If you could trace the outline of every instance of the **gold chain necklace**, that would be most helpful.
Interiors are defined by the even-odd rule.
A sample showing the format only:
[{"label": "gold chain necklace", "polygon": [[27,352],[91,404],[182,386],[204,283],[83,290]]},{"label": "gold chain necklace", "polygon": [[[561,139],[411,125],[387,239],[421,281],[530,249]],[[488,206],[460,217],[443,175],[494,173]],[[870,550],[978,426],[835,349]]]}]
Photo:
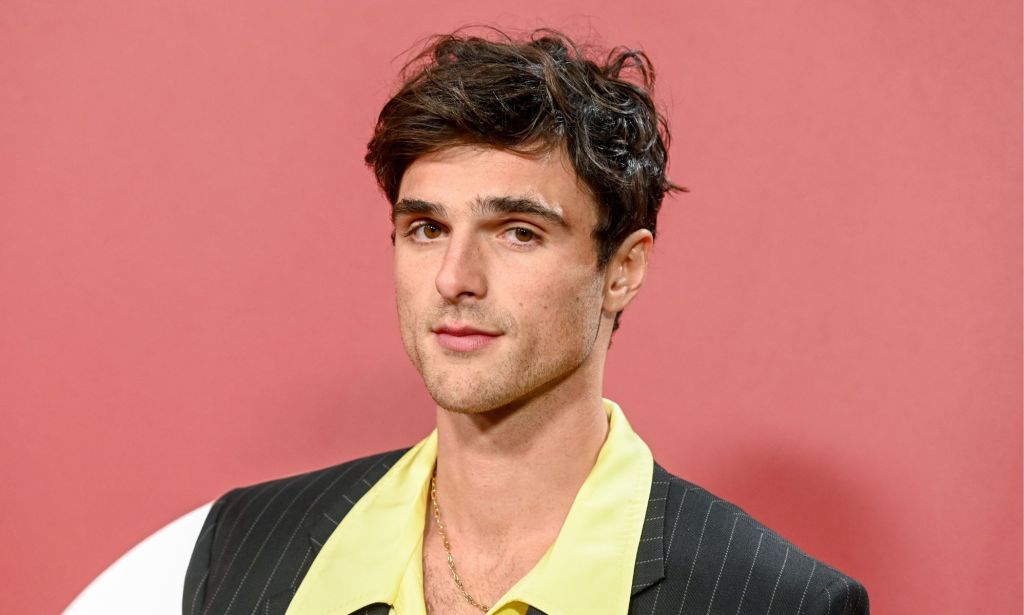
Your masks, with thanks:
[{"label": "gold chain necklace", "polygon": [[436,495],[436,468],[431,478],[431,489],[430,494],[433,507],[433,512],[437,527],[443,539],[443,545],[447,553],[447,559],[448,565],[457,587],[468,602],[475,607],[485,613],[490,610],[490,607],[483,605],[470,595],[465,589],[461,579],[457,571],[450,548],[449,541],[443,524],[440,517],[440,513]]}]

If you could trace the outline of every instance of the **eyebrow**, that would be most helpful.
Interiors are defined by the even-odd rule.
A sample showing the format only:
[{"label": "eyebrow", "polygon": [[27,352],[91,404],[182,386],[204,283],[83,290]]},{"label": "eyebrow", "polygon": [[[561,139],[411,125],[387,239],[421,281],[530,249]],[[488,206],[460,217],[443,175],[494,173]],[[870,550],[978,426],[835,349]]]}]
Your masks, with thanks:
[{"label": "eyebrow", "polygon": [[422,215],[434,217],[446,217],[446,211],[444,206],[419,199],[402,199],[392,206],[391,213],[391,220],[393,225],[399,216],[406,215]]},{"label": "eyebrow", "polygon": [[[480,216],[506,214],[517,214],[532,215],[564,228],[568,228],[568,223],[559,213],[540,201],[526,196],[497,196],[476,199],[471,206],[474,214]],[[444,205],[414,198],[401,200],[392,207],[391,215],[392,225],[400,215],[422,215],[442,218],[447,217],[447,211]]]}]

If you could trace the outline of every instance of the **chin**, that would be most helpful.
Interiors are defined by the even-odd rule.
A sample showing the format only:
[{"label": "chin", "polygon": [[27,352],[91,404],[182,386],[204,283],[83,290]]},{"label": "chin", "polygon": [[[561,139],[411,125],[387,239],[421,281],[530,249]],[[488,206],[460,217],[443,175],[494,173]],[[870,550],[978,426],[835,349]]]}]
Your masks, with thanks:
[{"label": "chin", "polygon": [[450,390],[440,391],[430,390],[431,396],[437,405],[442,408],[449,411],[462,414],[478,414],[492,410],[500,404],[494,404],[483,396],[470,394],[459,394]]},{"label": "chin", "polygon": [[436,379],[424,379],[427,388],[435,403],[442,408],[449,411],[462,414],[478,414],[490,411],[513,402],[516,398],[513,392],[504,390],[488,390],[487,386],[479,382],[473,383],[462,382],[455,386],[449,385],[444,377]]}]

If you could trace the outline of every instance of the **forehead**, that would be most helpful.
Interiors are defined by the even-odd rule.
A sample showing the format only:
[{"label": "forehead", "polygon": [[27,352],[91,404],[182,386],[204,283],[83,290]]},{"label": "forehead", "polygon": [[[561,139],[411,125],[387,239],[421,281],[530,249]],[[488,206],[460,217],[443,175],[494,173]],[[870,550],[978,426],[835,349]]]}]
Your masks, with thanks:
[{"label": "forehead", "polygon": [[450,211],[472,212],[473,204],[488,198],[525,198],[539,201],[562,216],[572,226],[581,225],[590,229],[596,220],[596,210],[591,196],[575,173],[564,151],[559,147],[538,155],[526,155],[490,147],[461,145],[446,148],[419,157],[406,169],[399,187],[398,200],[415,199],[442,204]]}]

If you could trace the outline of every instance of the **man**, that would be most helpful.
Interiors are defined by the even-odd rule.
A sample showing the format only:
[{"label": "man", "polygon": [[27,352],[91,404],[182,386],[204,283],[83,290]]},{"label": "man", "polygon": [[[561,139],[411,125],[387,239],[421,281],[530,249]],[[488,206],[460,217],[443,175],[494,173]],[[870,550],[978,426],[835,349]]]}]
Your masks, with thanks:
[{"label": "man", "polygon": [[677,187],[665,177],[668,132],[649,95],[654,72],[643,53],[615,49],[603,63],[589,60],[563,35],[542,30],[525,41],[454,35],[437,38],[406,70],[404,85],[381,112],[366,158],[392,207],[396,294],[402,342],[436,404],[437,429],[414,447],[367,457],[315,472],[234,490],[215,502],[196,545],[185,583],[184,614],[274,613],[287,615],[533,613],[547,615],[725,613],[868,613],[868,597],[860,583],[806,554],[732,505],[660,468],[619,407],[601,396],[604,361],[621,313],[638,294],[646,273],[663,195]]}]

